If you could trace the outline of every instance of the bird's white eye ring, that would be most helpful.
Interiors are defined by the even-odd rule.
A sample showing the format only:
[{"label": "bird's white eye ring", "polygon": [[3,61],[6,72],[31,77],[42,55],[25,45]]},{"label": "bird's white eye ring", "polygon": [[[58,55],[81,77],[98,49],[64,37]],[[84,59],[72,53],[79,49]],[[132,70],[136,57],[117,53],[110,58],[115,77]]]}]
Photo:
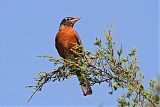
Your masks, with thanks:
[{"label": "bird's white eye ring", "polygon": [[69,20],[69,18],[66,18],[66,20]]}]

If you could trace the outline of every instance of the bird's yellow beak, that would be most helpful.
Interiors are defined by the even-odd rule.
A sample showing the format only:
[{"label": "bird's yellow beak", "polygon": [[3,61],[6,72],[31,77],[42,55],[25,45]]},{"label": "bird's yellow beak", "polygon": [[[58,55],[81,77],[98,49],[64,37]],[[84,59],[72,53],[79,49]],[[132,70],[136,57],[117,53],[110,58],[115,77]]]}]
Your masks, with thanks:
[{"label": "bird's yellow beak", "polygon": [[74,23],[77,21],[81,19],[79,18],[75,18],[70,21]]}]

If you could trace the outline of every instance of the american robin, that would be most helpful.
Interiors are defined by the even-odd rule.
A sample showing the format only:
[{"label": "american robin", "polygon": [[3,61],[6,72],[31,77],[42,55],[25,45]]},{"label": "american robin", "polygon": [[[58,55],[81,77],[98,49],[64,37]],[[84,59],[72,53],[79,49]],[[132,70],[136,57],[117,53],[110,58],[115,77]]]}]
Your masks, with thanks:
[{"label": "american robin", "polygon": [[[82,43],[80,38],[78,34],[73,28],[74,24],[79,20],[81,19],[79,18],[67,17],[63,19],[60,24],[58,33],[57,34],[55,40],[55,46],[60,56],[64,58],[65,59],[69,59],[73,60],[78,57],[77,56],[73,51],[70,50],[74,47],[78,45],[81,46],[82,46]],[[90,84],[86,78],[87,77],[82,76],[83,73],[81,71],[77,71],[76,75],[77,75],[78,78],[81,85],[82,90],[85,97],[86,96],[92,94],[92,90]]]}]

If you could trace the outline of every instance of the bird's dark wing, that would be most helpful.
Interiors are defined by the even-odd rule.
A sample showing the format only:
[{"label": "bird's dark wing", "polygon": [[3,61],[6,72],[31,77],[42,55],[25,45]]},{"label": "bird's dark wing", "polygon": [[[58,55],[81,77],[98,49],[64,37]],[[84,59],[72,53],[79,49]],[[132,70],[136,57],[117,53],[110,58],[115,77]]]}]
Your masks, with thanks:
[{"label": "bird's dark wing", "polygon": [[57,36],[56,34],[55,42],[55,46],[58,51],[58,45],[57,40]]},{"label": "bird's dark wing", "polygon": [[78,45],[81,45],[82,47],[83,50],[83,45],[79,35],[76,31],[76,37]]}]

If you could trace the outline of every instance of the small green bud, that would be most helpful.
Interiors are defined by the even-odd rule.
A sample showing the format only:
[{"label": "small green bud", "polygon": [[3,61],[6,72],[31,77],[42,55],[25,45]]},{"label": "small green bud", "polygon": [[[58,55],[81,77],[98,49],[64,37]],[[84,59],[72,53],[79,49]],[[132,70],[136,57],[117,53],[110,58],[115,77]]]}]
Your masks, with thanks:
[{"label": "small green bud", "polygon": [[122,48],[122,44],[121,43],[121,47],[117,52],[117,53],[120,57],[123,51]]}]

